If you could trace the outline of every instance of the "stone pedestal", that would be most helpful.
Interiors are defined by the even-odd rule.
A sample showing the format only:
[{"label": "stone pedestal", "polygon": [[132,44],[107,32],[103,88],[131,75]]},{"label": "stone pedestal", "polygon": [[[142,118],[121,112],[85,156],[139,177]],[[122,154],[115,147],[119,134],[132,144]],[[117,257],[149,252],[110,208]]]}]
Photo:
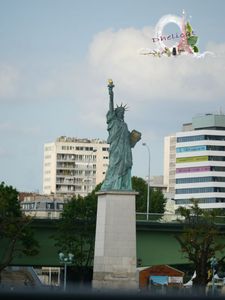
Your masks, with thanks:
[{"label": "stone pedestal", "polygon": [[98,192],[98,201],[97,218],[95,244],[94,267],[92,286],[97,289],[125,289],[129,290],[138,288],[138,282],[136,276],[136,227],[135,200],[136,192],[110,191],[106,192]]}]

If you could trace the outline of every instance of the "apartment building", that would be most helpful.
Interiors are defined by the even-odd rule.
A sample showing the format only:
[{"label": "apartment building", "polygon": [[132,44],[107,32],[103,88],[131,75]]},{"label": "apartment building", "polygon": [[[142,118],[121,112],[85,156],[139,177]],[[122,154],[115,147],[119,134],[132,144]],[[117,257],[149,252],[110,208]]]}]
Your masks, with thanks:
[{"label": "apartment building", "polygon": [[214,208],[225,208],[225,115],[206,114],[192,118],[192,123],[184,124],[183,127],[183,131],[176,133],[176,159],[175,168],[176,172],[175,177],[175,207],[190,205],[190,199],[194,198],[198,200],[200,207],[207,209]]},{"label": "apartment building", "polygon": [[167,136],[164,139],[164,170],[163,183],[165,187],[166,185],[166,191],[173,199],[175,192],[175,183],[176,163],[176,136],[174,133],[173,135]]},{"label": "apartment building", "polygon": [[78,195],[85,196],[94,189],[96,185],[104,180],[106,171],[108,166],[109,156],[108,154],[109,146],[105,141],[98,139],[82,139],[63,136],[57,138],[55,142],[45,144],[44,147],[43,174],[43,193],[48,195],[51,194],[57,194]]},{"label": "apartment building", "polygon": [[60,218],[65,203],[69,200],[69,196],[63,195],[45,195],[26,193],[28,194],[24,196],[19,195],[19,198],[23,198],[20,200],[20,204],[22,212],[26,215],[33,216],[31,217],[44,219],[48,218],[52,219],[56,219]]}]

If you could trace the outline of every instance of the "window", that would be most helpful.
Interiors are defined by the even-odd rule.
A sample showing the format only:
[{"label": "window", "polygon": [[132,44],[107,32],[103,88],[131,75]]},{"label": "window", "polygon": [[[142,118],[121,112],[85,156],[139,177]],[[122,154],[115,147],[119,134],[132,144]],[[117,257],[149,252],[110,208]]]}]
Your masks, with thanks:
[{"label": "window", "polygon": [[176,184],[194,183],[201,182],[225,182],[225,177],[212,176],[208,176],[206,177],[200,177],[184,178],[180,178],[176,179]]},{"label": "window", "polygon": [[204,166],[200,167],[192,167],[178,168],[176,169],[176,173],[188,173],[197,172],[201,172],[210,171],[210,166]]},{"label": "window", "polygon": [[[197,198],[198,202],[201,203],[219,203],[219,202],[223,203],[225,202],[225,198]],[[191,203],[190,199],[177,199],[175,200],[176,204],[176,205],[187,204],[191,204]]]},{"label": "window", "polygon": [[51,151],[52,150],[52,146],[46,146],[45,149],[45,151]]},{"label": "window", "polygon": [[225,161],[225,157],[223,156],[209,156],[209,161]]},{"label": "window", "polygon": [[63,210],[63,208],[64,204],[62,203],[57,203],[56,208],[59,210]]},{"label": "window", "polygon": [[211,171],[220,171],[218,172],[222,171],[220,172],[225,172],[225,167],[216,166],[212,166],[210,167]]},{"label": "window", "polygon": [[52,209],[50,210],[54,209],[54,203],[46,203],[46,209]]},{"label": "window", "polygon": [[177,143],[183,142],[196,141],[201,140],[205,140],[205,138],[206,140],[205,135],[197,135],[195,136],[191,136],[177,137]]},{"label": "window", "polygon": [[217,140],[224,141],[225,139],[225,135],[197,135],[195,136],[191,136],[177,137],[177,143],[184,142],[194,141],[205,140]]},{"label": "window", "polygon": [[176,152],[178,153],[187,152],[198,151],[202,151],[206,150],[206,146],[205,145],[203,146],[194,146],[184,147],[180,147],[176,148]]},{"label": "window", "polygon": [[213,193],[218,192],[223,193],[225,192],[225,188],[223,187],[205,187],[201,188],[188,188],[176,189],[176,194],[184,194],[201,193]]}]

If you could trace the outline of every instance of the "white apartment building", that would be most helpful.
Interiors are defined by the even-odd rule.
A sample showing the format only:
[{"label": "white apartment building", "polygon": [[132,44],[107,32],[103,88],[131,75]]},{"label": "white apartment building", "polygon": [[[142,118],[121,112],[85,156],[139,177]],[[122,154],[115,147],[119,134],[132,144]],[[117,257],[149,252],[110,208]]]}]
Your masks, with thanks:
[{"label": "white apartment building", "polygon": [[173,198],[175,193],[175,183],[176,163],[176,135],[174,134],[175,135],[166,136],[164,139],[164,170],[163,183],[167,188],[166,187],[166,191],[170,196],[170,198]]},{"label": "white apartment building", "polygon": [[184,131],[176,133],[176,173],[175,177],[176,181],[175,188],[175,207],[190,205],[190,199],[194,198],[199,200],[199,206],[202,208],[225,208],[225,115],[220,115],[206,114],[208,115],[199,116],[192,118],[192,123],[183,125]]},{"label": "white apartment building", "polygon": [[43,176],[43,193],[48,195],[51,194],[57,194],[78,195],[85,196],[93,190],[97,184],[104,180],[106,171],[108,167],[108,163],[109,157],[108,152],[109,146],[105,141],[98,139],[81,139],[62,136],[57,138],[55,142],[45,144],[44,147]]}]

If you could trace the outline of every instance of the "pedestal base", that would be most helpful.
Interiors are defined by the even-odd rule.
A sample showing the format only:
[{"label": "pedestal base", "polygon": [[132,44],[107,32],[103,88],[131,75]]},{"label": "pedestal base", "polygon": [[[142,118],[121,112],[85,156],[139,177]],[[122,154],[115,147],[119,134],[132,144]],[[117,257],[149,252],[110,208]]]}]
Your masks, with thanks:
[{"label": "pedestal base", "polygon": [[92,286],[97,289],[125,289],[129,290],[138,288],[138,281],[136,277],[136,225],[135,200],[136,192],[102,192],[98,193],[98,200],[97,219],[95,244],[94,267]]}]

